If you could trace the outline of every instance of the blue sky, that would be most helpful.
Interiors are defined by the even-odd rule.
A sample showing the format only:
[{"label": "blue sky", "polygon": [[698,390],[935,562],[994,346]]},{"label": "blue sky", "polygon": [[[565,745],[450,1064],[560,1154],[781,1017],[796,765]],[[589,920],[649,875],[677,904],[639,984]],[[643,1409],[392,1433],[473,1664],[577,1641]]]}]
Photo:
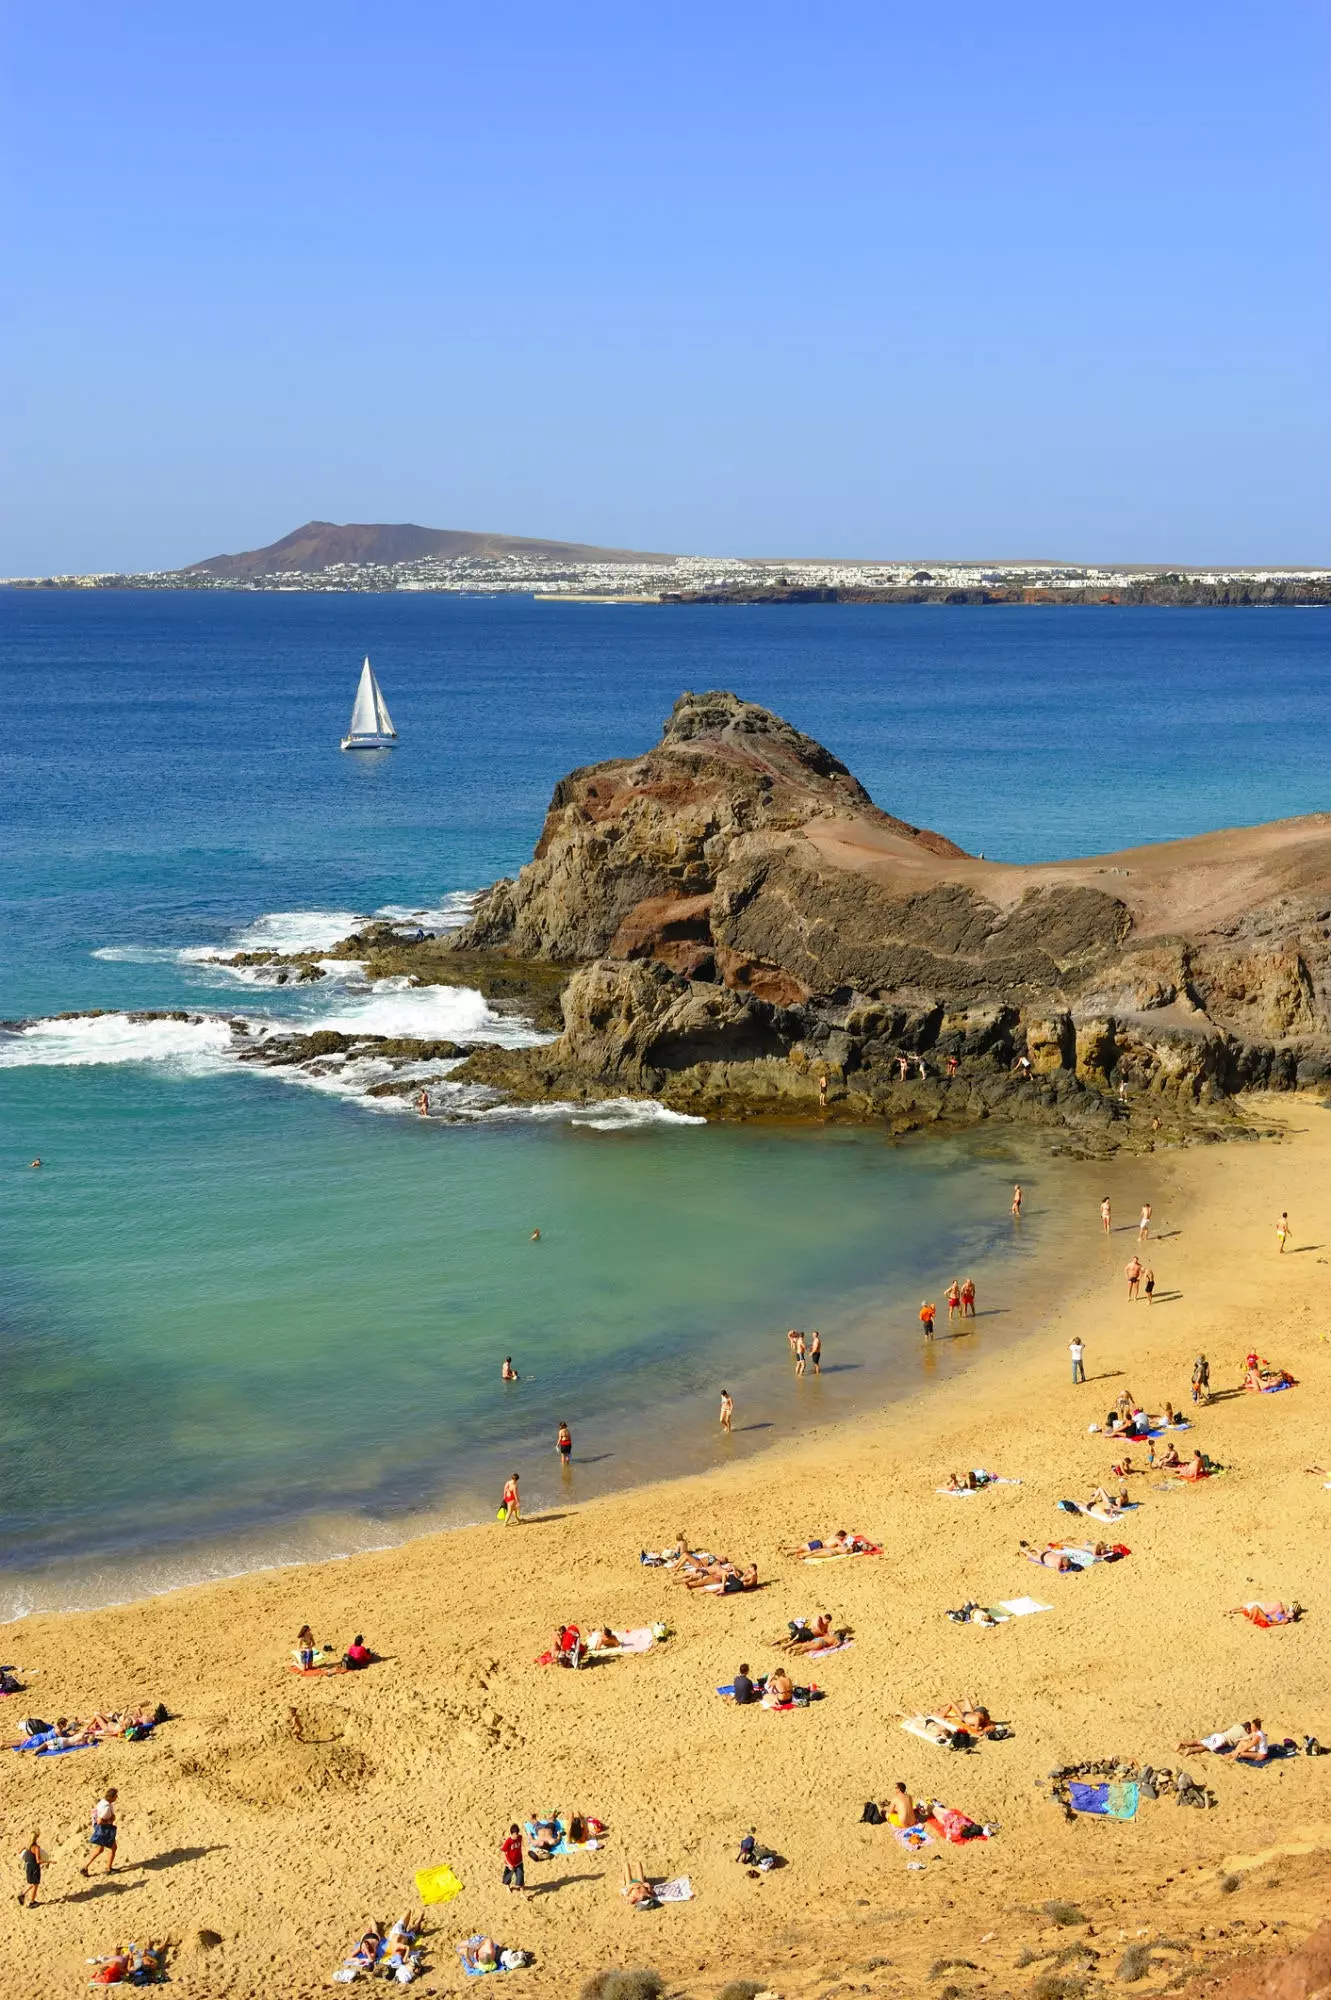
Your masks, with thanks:
[{"label": "blue sky", "polygon": [[1328,4],[1170,0],[1168,4],[788,4],[783,0],[477,8],[448,0],[214,5],[10,0],[0,34],[5,418],[0,573],[170,565],[268,541],[306,519],[400,520],[709,553],[1022,556],[1208,562],[1327,561]]}]

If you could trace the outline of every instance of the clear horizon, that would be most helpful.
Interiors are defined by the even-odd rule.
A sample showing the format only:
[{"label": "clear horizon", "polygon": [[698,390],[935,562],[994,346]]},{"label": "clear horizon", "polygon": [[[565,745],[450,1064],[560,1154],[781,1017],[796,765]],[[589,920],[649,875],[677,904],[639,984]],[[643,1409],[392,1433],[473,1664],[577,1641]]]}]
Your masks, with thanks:
[{"label": "clear horizon", "polygon": [[1331,9],[1277,0],[1259,16],[1233,0],[1079,18],[1044,0],[1001,22],[973,0],[930,13],[852,3],[817,21],[785,0],[638,18],[595,4],[560,22],[522,0],[499,19],[411,0],[376,18],[348,0],[271,10],[240,0],[223,21],[131,1],[112,18],[86,0],[20,1],[3,25],[3,167],[8,185],[5,498],[0,503],[0,575],[165,569],[270,543],[307,520],[402,522],[705,556],[776,550],[775,560],[969,560],[925,550],[1052,548],[1052,560],[1139,565],[1324,567],[1328,560],[1327,70]]}]

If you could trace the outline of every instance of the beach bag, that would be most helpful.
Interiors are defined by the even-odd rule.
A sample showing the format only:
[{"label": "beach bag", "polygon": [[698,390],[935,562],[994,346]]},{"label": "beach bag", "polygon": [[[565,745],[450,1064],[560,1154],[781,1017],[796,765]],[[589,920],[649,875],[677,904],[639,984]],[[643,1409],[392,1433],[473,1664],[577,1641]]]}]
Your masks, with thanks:
[{"label": "beach bag", "polygon": [[26,1736],[34,1736],[50,1732],[52,1725],[42,1719],[34,1717],[25,1718],[24,1731]]},{"label": "beach bag", "polygon": [[865,1802],[860,1822],[875,1825],[884,1824],[884,1815],[878,1804],[872,1801]]}]

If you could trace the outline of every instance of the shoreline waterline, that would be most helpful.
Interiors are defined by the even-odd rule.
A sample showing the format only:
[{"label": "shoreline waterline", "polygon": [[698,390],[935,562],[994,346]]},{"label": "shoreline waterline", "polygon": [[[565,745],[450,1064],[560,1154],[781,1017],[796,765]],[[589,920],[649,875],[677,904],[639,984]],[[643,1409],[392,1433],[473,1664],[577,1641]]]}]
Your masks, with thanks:
[{"label": "shoreline waterline", "polygon": [[[928,1160],[941,1149],[995,1169],[995,1198],[1004,1203],[1012,1181],[1026,1188],[1024,1220],[1013,1226],[1003,1206],[990,1218],[969,1218],[972,1236],[983,1239],[972,1260],[980,1294],[978,1318],[949,1327],[944,1292],[953,1270],[939,1268],[925,1289],[940,1307],[936,1340],[922,1340],[913,1291],[884,1297],[866,1284],[824,1298],[807,1322],[823,1329],[827,1372],[795,1380],[782,1329],[773,1323],[760,1351],[731,1366],[726,1379],[739,1407],[736,1433],[722,1445],[717,1436],[715,1392],[697,1389],[654,1402],[623,1402],[592,1429],[576,1421],[572,1475],[554,1470],[553,1433],[567,1401],[542,1389],[540,1364],[517,1389],[540,1406],[540,1429],[550,1433],[549,1453],[498,1441],[479,1451],[472,1474],[418,1504],[312,1507],[282,1518],[236,1522],[219,1540],[204,1534],[136,1549],[112,1546],[0,1564],[0,1625],[33,1617],[105,1610],[276,1572],[350,1562],[482,1527],[489,1522],[511,1459],[523,1473],[528,1512],[587,1506],[794,1451],[811,1440],[883,1418],[912,1397],[963,1382],[997,1354],[1018,1350],[1051,1316],[1072,1311],[1098,1280],[1083,1256],[1078,1218],[1108,1191],[1125,1216],[1148,1174],[1159,1216],[1177,1208],[1173,1187],[1174,1152],[1145,1159],[1089,1161],[1049,1157],[1023,1133],[986,1131],[962,1136],[920,1133],[885,1142],[894,1160]],[[495,1383],[497,1408],[514,1394]]]}]

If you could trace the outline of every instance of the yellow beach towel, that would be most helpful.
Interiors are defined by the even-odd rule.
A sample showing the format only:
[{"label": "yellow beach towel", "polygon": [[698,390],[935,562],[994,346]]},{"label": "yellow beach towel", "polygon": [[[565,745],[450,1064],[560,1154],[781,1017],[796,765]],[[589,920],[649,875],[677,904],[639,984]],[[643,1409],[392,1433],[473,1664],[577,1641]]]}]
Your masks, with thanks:
[{"label": "yellow beach towel", "polygon": [[461,1892],[463,1885],[448,1864],[416,1871],[414,1878],[416,1889],[423,1905],[448,1902]]}]

